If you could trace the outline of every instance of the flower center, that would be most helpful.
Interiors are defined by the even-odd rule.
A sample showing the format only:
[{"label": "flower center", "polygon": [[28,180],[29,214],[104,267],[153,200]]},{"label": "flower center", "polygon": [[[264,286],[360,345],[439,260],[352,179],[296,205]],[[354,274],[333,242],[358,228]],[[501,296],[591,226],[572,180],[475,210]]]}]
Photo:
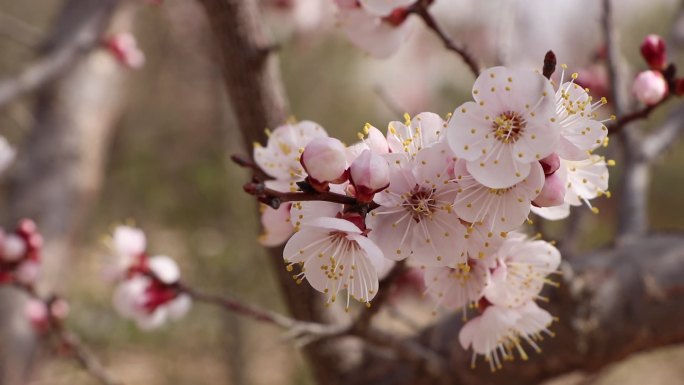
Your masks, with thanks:
[{"label": "flower center", "polygon": [[509,191],[516,186],[511,186],[511,187],[495,189],[496,188],[491,188],[489,189],[489,193],[494,195],[501,196],[503,195]]},{"label": "flower center", "polygon": [[433,212],[437,209],[436,205],[436,201],[433,195],[435,190],[431,189],[423,188],[416,186],[413,191],[412,195],[410,196],[404,201],[403,206],[410,210],[413,218],[416,222],[420,222],[421,218],[431,216]]},{"label": "flower center", "polygon": [[493,130],[495,138],[505,143],[515,142],[520,136],[523,133],[526,126],[526,121],[517,112],[507,111],[499,115],[493,122]]}]

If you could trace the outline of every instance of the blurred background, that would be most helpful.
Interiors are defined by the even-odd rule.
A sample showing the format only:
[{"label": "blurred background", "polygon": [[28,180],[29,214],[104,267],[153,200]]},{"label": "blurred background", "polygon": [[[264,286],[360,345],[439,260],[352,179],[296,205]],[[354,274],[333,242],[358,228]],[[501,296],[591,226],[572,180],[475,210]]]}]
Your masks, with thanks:
[{"label": "blurred background", "polygon": [[[302,358],[278,330],[197,303],[187,318],[152,332],[143,332],[115,314],[111,304],[112,287],[102,280],[101,267],[107,253],[103,240],[116,224],[132,221],[148,233],[150,253],[171,255],[181,264],[184,280],[206,292],[229,293],[273,309],[283,310],[263,249],[257,244],[258,224],[254,201],[241,190],[249,175],[229,161],[230,154],[244,152],[228,105],[205,16],[195,1],[167,0],[157,5],[142,0],[129,2],[123,16],[117,15],[113,29],[133,31],[147,59],[143,69],[128,71],[113,61],[103,49],[86,58],[92,76],[117,76],[115,83],[76,77],[70,89],[88,100],[99,97],[91,88],[99,86],[118,97],[112,112],[96,109],[88,119],[111,127],[109,133],[84,144],[101,150],[103,172],[84,182],[92,192],[87,210],[74,233],[68,235],[72,246],[61,248],[51,263],[57,276],[54,286],[70,300],[72,310],[68,322],[127,384],[232,384],[309,384],[311,379]],[[444,115],[469,98],[473,78],[459,58],[443,49],[439,41],[418,22],[411,38],[399,52],[388,60],[374,60],[350,45],[336,26],[331,0],[262,0],[262,8],[274,38],[279,43],[283,76],[295,118],[314,120],[349,144],[367,121],[384,130],[390,120],[403,120],[401,113],[431,111]],[[600,50],[599,2],[592,0],[435,0],[434,14],[451,35],[466,43],[481,63],[540,67],[545,52],[553,48],[560,62],[586,76],[603,76],[596,65]],[[0,0],[0,78],[11,77],[32,61],[65,2],[37,0]],[[656,33],[670,39],[672,55],[683,42],[676,22],[682,5],[676,0],[623,0],[615,2],[624,58],[635,72],[646,67],[637,50],[645,34]],[[673,347],[635,356],[588,379],[577,372],[553,383],[560,384],[682,384],[684,347]],[[684,172],[684,146],[680,144],[657,163],[650,191],[650,215],[653,231],[684,231]],[[0,111],[0,130],[18,150],[20,159],[33,127],[42,121],[38,113],[42,100],[31,96],[19,99]],[[596,199],[601,214],[597,217],[585,209],[572,220],[581,222],[578,251],[610,245],[615,229],[615,199]],[[96,383],[70,361],[54,359],[49,351],[41,351],[30,384],[92,384]],[[408,333],[407,324],[433,323],[432,305],[409,293],[393,305],[401,316],[383,313],[389,328]],[[16,185],[25,169],[19,165],[10,169],[3,180],[2,224],[11,229],[16,219],[39,210],[31,200],[15,207]],[[675,99],[642,124],[646,131],[661,122]],[[553,224],[548,232],[558,239],[564,231],[564,224]],[[58,103],[68,104],[69,92],[53,93]],[[619,178],[619,166],[611,170],[611,179]],[[16,207],[29,207],[26,214]],[[682,63],[677,54],[671,60]]]}]

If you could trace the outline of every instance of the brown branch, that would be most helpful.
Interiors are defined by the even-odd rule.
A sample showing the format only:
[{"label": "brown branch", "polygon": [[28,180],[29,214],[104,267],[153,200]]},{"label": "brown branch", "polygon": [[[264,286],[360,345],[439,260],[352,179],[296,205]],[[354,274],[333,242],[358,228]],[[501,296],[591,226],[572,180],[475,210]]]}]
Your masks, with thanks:
[{"label": "brown branch", "polygon": [[669,94],[660,101],[655,104],[647,106],[635,111],[617,117],[615,121],[607,125],[608,133],[609,135],[613,135],[618,133],[627,125],[635,121],[643,119],[647,119],[653,111],[667,102],[671,98],[670,94]]},{"label": "brown branch", "polygon": [[432,1],[420,0],[408,9],[409,13],[413,13],[420,17],[427,27],[435,33],[440,38],[446,49],[455,53],[461,57],[461,58],[476,78],[480,72],[479,66],[474,58],[463,44],[455,41],[446,33],[429,12],[429,6]]},{"label": "brown branch", "polygon": [[78,58],[99,45],[101,37],[107,26],[119,0],[104,0],[98,2],[94,2],[80,10],[80,17],[73,19],[77,21],[71,28],[69,39],[65,39],[56,47],[51,47],[34,62],[30,64],[19,74],[0,82],[0,109],[15,99],[40,88],[71,68]]}]

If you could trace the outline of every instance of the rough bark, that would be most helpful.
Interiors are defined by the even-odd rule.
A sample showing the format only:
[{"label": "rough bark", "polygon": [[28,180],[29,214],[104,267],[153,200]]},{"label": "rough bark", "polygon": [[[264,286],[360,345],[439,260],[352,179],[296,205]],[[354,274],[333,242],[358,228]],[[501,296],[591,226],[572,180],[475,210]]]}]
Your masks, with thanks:
[{"label": "rough bark", "polygon": [[[254,141],[264,143],[267,139],[264,129],[273,128],[284,123],[288,115],[288,106],[279,72],[277,58],[273,53],[275,48],[264,31],[256,0],[200,0],[206,11],[210,24],[215,36],[226,88],[238,125],[237,130],[241,134],[246,153],[251,153]],[[283,265],[281,248],[270,249],[268,255],[288,307],[295,318],[302,320],[320,322],[330,322],[332,313],[323,307],[324,301],[308,288],[296,285]],[[345,343],[320,342],[312,344],[304,349],[318,383],[332,385],[340,383],[338,375],[343,367],[354,361],[354,355],[345,347]]]},{"label": "rough bark", "polygon": [[[462,325],[461,314],[455,315],[422,332],[416,340],[433,349],[448,360],[446,383],[467,385],[488,384],[531,384],[575,370],[596,371],[633,353],[666,345],[684,342],[684,235],[654,235],[634,239],[630,243],[573,259],[564,266],[560,289],[551,288],[546,294],[551,301],[541,305],[560,319],[551,326],[556,336],[541,342],[542,353],[537,356],[532,348],[527,349],[530,360],[505,363],[503,370],[491,373],[487,364],[480,357],[475,370],[470,370],[471,352],[462,350],[458,341],[458,333]],[[403,365],[395,360],[376,357],[363,360],[366,364],[348,375],[347,384],[376,384],[409,385],[434,384],[437,380],[428,376],[420,366]]]},{"label": "rough bark", "polygon": [[[84,227],[86,218],[101,185],[103,167],[109,139],[122,107],[121,84],[124,72],[114,60],[102,51],[83,56],[80,50],[76,54],[83,60],[77,61],[55,81],[44,86],[36,96],[34,124],[20,148],[17,163],[9,177],[5,224],[11,229],[19,218],[31,218],[35,220],[45,238],[43,269],[39,290],[59,290],[64,283],[68,266],[76,242]],[[23,298],[10,290],[3,292],[0,343],[0,384],[24,384],[30,373],[32,352],[34,348],[33,333],[23,316]],[[68,0],[58,18],[41,57],[48,58],[53,57],[64,50],[72,51],[75,41],[81,41],[85,33],[94,45],[108,27],[119,0]],[[129,29],[132,15],[131,8],[117,16],[117,27]]]}]

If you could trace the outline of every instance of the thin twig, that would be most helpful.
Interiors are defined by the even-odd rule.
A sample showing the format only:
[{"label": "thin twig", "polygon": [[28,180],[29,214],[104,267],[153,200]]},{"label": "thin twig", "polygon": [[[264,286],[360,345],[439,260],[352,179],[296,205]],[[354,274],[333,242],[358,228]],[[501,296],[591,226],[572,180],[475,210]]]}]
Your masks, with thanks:
[{"label": "thin twig", "polygon": [[635,111],[617,117],[617,119],[612,123],[607,125],[609,135],[618,134],[624,126],[637,120],[644,119],[648,118],[653,111],[667,102],[670,98],[670,94],[669,94],[661,100],[655,104],[647,106]]},{"label": "thin twig", "polygon": [[107,370],[96,355],[86,346],[81,342],[80,338],[66,327],[61,319],[55,317],[51,310],[52,305],[61,298],[53,294],[43,297],[38,294],[32,285],[15,284],[14,287],[24,292],[31,298],[42,302],[47,309],[48,323],[48,330],[57,340],[62,348],[66,348],[67,352],[74,358],[87,373],[104,385],[123,385],[123,383]]},{"label": "thin twig", "polygon": [[432,30],[440,39],[443,43],[447,50],[449,50],[459,55],[476,78],[480,72],[479,66],[474,58],[463,44],[455,41],[446,33],[429,12],[429,7],[430,1],[421,0],[409,8],[409,12],[417,15],[421,18],[428,28]]},{"label": "thin twig", "polygon": [[87,52],[99,45],[101,36],[108,25],[115,6],[119,0],[102,1],[101,8],[93,10],[89,18],[81,21],[81,26],[75,29],[71,40],[46,53],[30,64],[19,74],[0,82],[0,109],[17,98],[35,90],[50,82],[73,66],[77,59]]}]

